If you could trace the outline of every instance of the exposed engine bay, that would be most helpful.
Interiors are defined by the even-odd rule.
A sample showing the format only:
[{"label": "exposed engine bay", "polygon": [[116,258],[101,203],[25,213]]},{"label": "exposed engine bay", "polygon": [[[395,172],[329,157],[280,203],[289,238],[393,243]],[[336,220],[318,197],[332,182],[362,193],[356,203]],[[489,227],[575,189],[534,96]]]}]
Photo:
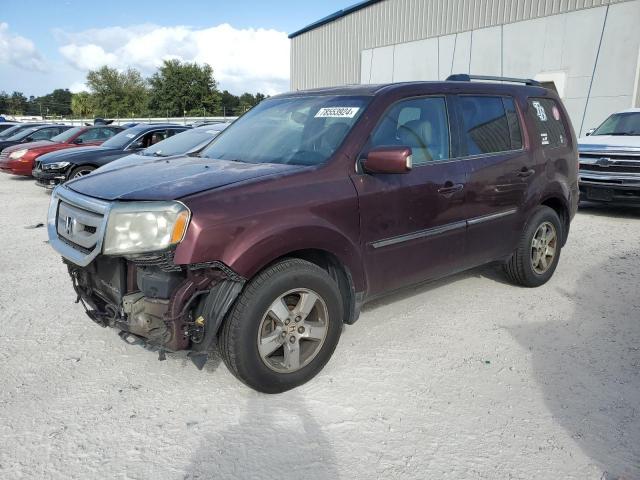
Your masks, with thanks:
[{"label": "exposed engine bay", "polygon": [[89,317],[103,327],[111,327],[121,330],[120,336],[128,343],[140,343],[149,348],[159,350],[163,360],[165,351],[191,350],[205,353],[214,339],[224,316],[241,290],[245,280],[220,262],[183,266],[173,264],[170,252],[153,256],[121,257],[99,256],[85,268],[65,260],[75,290]]}]

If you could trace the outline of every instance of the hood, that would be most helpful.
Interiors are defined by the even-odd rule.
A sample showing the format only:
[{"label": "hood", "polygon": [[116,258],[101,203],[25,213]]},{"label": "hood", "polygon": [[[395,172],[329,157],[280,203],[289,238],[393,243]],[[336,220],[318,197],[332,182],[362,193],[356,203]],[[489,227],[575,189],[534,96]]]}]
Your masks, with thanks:
[{"label": "hood", "polygon": [[99,146],[83,146],[81,147],[76,147],[69,149],[64,149],[52,152],[42,156],[40,159],[43,163],[50,163],[62,161],[68,161],[73,162],[76,160],[85,161],[86,158],[96,158],[106,154],[107,155],[113,152],[120,152],[120,150],[111,149]]},{"label": "hood", "polygon": [[17,151],[23,149],[35,149],[39,147],[52,146],[57,144],[53,142],[45,140],[40,141],[15,144],[6,148],[6,151],[9,152]]},{"label": "hood", "polygon": [[[131,161],[119,168],[107,168],[97,170],[91,174],[65,184],[69,188],[79,193],[106,200],[175,200],[192,194],[240,182],[270,175],[287,173],[310,168],[305,166],[274,164],[253,164],[229,161],[206,159],[195,157],[152,158],[142,157],[142,162]],[[131,156],[140,160],[139,156]]]},{"label": "hood", "polygon": [[640,136],[600,135],[593,135],[579,138],[578,145],[580,151],[589,150],[615,150],[640,149]]},{"label": "hood", "polygon": [[0,151],[1,151],[9,147],[14,145],[18,145],[18,142],[5,140],[6,141],[0,141]]}]

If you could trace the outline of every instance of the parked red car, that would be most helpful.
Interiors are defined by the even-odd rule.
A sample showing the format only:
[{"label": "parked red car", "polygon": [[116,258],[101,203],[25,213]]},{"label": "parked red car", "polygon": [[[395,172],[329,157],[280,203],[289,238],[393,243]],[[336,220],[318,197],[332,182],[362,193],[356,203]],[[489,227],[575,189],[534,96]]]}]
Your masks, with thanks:
[{"label": "parked red car", "polygon": [[53,137],[49,140],[44,140],[18,144],[4,149],[0,155],[0,171],[7,173],[18,175],[31,176],[35,161],[39,156],[53,151],[80,146],[93,146],[98,145],[125,129],[119,126],[83,126],[69,129]]}]

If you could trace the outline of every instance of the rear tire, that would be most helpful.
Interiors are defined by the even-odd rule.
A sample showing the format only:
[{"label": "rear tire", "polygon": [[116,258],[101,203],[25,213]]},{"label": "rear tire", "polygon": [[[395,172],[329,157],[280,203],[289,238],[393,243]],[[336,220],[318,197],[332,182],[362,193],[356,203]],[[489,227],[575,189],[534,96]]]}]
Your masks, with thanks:
[{"label": "rear tire", "polygon": [[72,169],[68,176],[67,180],[70,180],[82,177],[90,173],[96,169],[97,168],[89,165],[82,165]]},{"label": "rear tire", "polygon": [[537,287],[547,282],[553,274],[557,266],[560,257],[563,231],[561,222],[556,211],[546,206],[539,206],[534,212],[523,231],[515,251],[511,257],[504,265],[504,271],[511,282],[527,287]]},{"label": "rear tire", "polygon": [[281,393],[309,381],[325,366],[336,347],[342,328],[344,311],[338,286],[325,270],[315,264],[299,259],[286,259],[267,268],[251,280],[239,297],[224,322],[218,340],[218,346],[223,360],[231,372],[247,386],[264,393]]}]

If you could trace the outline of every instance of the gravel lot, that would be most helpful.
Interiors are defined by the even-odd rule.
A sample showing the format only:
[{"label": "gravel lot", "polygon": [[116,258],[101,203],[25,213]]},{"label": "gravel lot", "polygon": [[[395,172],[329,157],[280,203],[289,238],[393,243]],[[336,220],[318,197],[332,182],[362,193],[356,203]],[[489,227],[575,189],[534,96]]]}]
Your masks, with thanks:
[{"label": "gravel lot", "polygon": [[367,306],[358,323],[346,327],[333,359],[317,378],[299,389],[271,397],[251,391],[234,379],[215,354],[201,372],[183,355],[171,355],[162,363],[155,354],[121,342],[115,331],[92,324],[75,300],[64,266],[46,242],[45,228],[24,228],[45,221],[49,196],[29,180],[0,175],[0,286],[0,320],[0,479],[66,479],[73,478],[164,479],[261,478],[356,479],[386,478],[419,479],[639,479],[640,470],[640,211],[586,207],[577,216],[554,279],[537,290],[522,289],[506,284],[496,268],[487,267],[397,294]]}]

